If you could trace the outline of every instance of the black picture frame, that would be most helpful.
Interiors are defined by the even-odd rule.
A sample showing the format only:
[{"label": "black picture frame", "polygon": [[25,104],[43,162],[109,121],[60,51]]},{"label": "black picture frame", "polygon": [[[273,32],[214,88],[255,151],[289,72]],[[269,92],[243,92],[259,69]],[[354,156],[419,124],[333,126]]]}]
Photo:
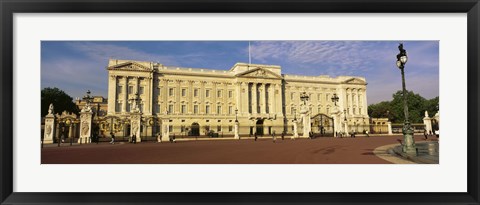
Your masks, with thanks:
[{"label": "black picture frame", "polygon": [[[479,89],[479,45],[479,20],[480,6],[478,0],[411,0],[407,1],[393,0],[340,0],[336,1],[326,0],[258,0],[254,1],[240,0],[225,1],[215,0],[143,0],[139,1],[131,0],[93,0],[87,1],[75,0],[71,1],[63,0],[0,0],[1,18],[1,70],[0,111],[1,115],[0,126],[0,161],[1,167],[0,196],[1,204],[135,204],[139,203],[146,204],[256,204],[354,204],[358,203],[367,204],[386,204],[390,203],[401,204],[479,204],[479,127],[478,119]],[[186,13],[190,12],[199,13],[209,12],[218,13],[232,12],[243,13],[254,13],[258,12],[273,13],[308,13],[312,12],[349,13],[467,13],[468,37],[468,165],[468,182],[467,193],[307,193],[185,193],[21,193],[13,192],[13,126],[13,109],[15,105],[13,101],[13,14],[18,13],[116,13],[118,12],[141,13],[145,12]],[[395,186],[395,184],[385,184],[385,186]],[[420,186],[429,187],[418,182]]]}]

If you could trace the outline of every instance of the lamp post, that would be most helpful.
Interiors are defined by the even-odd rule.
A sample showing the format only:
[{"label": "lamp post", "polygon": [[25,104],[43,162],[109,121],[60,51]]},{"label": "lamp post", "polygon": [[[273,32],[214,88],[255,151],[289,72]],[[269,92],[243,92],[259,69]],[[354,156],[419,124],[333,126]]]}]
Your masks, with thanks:
[{"label": "lamp post", "polygon": [[[65,123],[67,126],[68,128],[69,126],[69,133],[70,133],[72,128],[71,125],[72,123],[70,119],[67,119],[65,122]],[[73,143],[72,136],[69,136],[70,140],[70,145],[71,147]]]},{"label": "lamp post", "polygon": [[335,107],[336,105],[336,104],[339,100],[339,98],[336,93],[334,93],[332,99],[331,97],[332,102],[334,102]]},{"label": "lamp post", "polygon": [[308,101],[309,97],[306,92],[303,92],[300,97],[300,98],[304,103],[305,106],[307,101]]},{"label": "lamp post", "polygon": [[405,80],[404,71],[405,63],[406,65],[408,59],[406,51],[403,47],[403,43],[400,43],[398,47],[400,53],[396,55],[397,59],[396,63],[397,67],[401,70],[402,81],[403,101],[405,119],[404,124],[402,131],[402,132],[404,136],[404,141],[402,151],[405,153],[414,154],[416,155],[417,153],[413,136],[413,130],[409,121],[409,117],[407,101],[407,94]]},{"label": "lamp post", "polygon": [[[148,122],[148,124],[151,128],[151,137],[153,137],[153,128],[154,122],[153,118],[150,118]],[[147,141],[148,138],[146,137],[145,141]],[[147,131],[148,133],[148,129],[147,127]]]}]

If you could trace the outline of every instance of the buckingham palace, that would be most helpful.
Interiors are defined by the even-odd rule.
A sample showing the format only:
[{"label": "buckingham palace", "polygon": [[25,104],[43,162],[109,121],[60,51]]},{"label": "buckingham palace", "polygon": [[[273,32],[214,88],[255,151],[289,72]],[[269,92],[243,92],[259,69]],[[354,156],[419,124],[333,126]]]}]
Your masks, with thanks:
[{"label": "buckingham palace", "polygon": [[[326,75],[311,76],[283,74],[281,66],[243,63],[237,63],[228,70],[220,70],[167,66],[154,62],[110,59],[106,68],[108,72],[108,109],[106,118],[117,119],[128,119],[135,110],[141,117],[141,129],[145,131],[145,135],[151,136],[158,133],[167,131],[178,136],[191,136],[206,135],[210,132],[218,133],[222,135],[234,135],[234,129],[238,129],[238,135],[264,135],[276,133],[293,133],[294,123],[301,119],[301,115],[308,116],[307,122],[312,125],[308,131],[324,134],[341,131],[346,132],[352,131],[357,132],[368,129],[369,119],[367,112],[366,81],[364,77],[348,76],[331,77]],[[129,125],[121,131],[131,133]],[[236,121],[238,126],[234,128]]]}]

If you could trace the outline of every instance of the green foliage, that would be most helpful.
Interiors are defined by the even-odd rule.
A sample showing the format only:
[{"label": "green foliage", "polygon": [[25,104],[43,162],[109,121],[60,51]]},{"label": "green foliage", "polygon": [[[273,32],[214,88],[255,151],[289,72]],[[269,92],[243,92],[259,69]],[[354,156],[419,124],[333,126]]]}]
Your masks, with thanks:
[{"label": "green foliage", "polygon": [[43,117],[48,114],[48,112],[49,106],[52,102],[54,106],[54,112],[58,114],[59,114],[64,111],[71,112],[78,114],[79,110],[78,108],[73,101],[73,98],[71,97],[63,91],[55,87],[53,88],[48,87],[41,90],[41,116]]},{"label": "green foliage", "polygon": [[[402,91],[397,91],[393,96],[393,101],[385,101],[375,104],[368,106],[368,112],[370,117],[377,118],[383,118],[387,117],[394,123],[402,123],[405,118],[404,114],[403,93]],[[407,91],[407,102],[409,113],[409,121],[413,123],[423,123],[424,112],[428,111],[430,117],[438,111],[439,97],[427,100],[418,94],[416,94],[412,91]]]}]

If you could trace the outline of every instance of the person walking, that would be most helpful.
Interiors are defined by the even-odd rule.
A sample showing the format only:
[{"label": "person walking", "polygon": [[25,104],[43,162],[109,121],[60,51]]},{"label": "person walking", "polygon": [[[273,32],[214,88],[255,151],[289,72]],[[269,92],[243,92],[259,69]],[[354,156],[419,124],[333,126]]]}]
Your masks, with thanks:
[{"label": "person walking", "polygon": [[365,132],[367,137],[369,137],[369,131],[367,129],[366,132]]},{"label": "person walking", "polygon": [[257,133],[255,131],[254,136],[254,141],[257,141]]},{"label": "person walking", "polygon": [[272,136],[274,144],[276,142],[276,138],[275,131],[273,131]]},{"label": "person walking", "polygon": [[174,133],[172,140],[173,140],[173,143],[176,143],[176,138]]},{"label": "person walking", "polygon": [[111,138],[110,144],[114,144],[115,143],[114,140],[115,142],[115,137],[113,132],[110,132]]},{"label": "person walking", "polygon": [[285,131],[284,133],[283,131],[281,136],[282,140],[284,140]]}]

